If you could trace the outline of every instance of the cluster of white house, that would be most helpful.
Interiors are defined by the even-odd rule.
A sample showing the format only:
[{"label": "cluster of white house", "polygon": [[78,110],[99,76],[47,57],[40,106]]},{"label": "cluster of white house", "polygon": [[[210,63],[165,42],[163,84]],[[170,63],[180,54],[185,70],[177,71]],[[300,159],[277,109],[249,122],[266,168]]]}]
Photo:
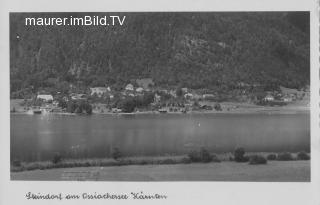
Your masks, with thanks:
[{"label": "cluster of white house", "polygon": [[[127,84],[125,88],[121,93],[124,96],[129,96],[133,97],[136,96],[143,95],[144,91],[150,91],[149,87],[146,89],[142,87],[133,88],[135,87],[131,84]],[[114,98],[114,91],[113,93],[110,87],[92,87],[94,88],[90,88],[90,95],[93,96],[101,97],[107,94],[109,98],[112,99]],[[190,92],[187,88],[182,88],[183,95],[185,99],[192,100],[207,99],[212,98],[215,96],[212,94],[205,94],[201,95],[194,92]],[[87,94],[79,93],[71,93],[69,97],[73,100],[86,100],[87,98]],[[36,99],[40,99],[46,102],[54,102],[54,99],[52,95],[48,94],[38,94]],[[157,90],[163,93],[168,94],[175,98],[177,97],[176,90],[172,90],[161,89]],[[156,102],[160,102],[161,96],[157,94],[155,94],[154,101]],[[64,97],[67,102],[68,98]]]},{"label": "cluster of white house", "polygon": [[[126,85],[123,92],[120,92],[124,95],[129,96],[133,96],[140,95],[145,91],[150,91],[150,89],[154,84],[154,83],[151,78],[147,78],[145,79],[137,79],[136,82],[138,86],[136,88],[130,83]],[[97,97],[101,97],[107,94],[110,99],[114,98],[114,93],[109,86],[105,86],[107,87],[94,87],[90,88],[90,95],[92,96],[96,95]],[[48,94],[42,94],[40,93],[37,95],[37,99],[40,99],[46,102],[51,102],[54,100],[52,95]],[[87,94],[81,93],[71,93],[69,97],[73,100],[79,100],[86,99]],[[67,97],[64,98],[67,100]]]},{"label": "cluster of white house", "polygon": [[[130,83],[126,85],[121,93],[123,97],[128,96],[133,96],[131,97],[142,95],[146,91],[150,91],[154,85],[154,81],[150,78],[146,78],[144,79],[138,79],[135,81],[137,86],[136,87]],[[298,91],[294,89],[290,89],[280,86],[281,92],[267,92],[263,100],[268,102],[275,101],[275,98],[279,99],[284,102],[291,102],[301,97],[305,93],[302,91]],[[201,99],[206,100],[211,100],[215,98],[215,95],[211,93],[202,94],[198,94],[198,93],[187,88],[181,88],[182,93],[185,99],[190,100],[197,100]],[[90,88],[90,95],[100,97],[107,95],[111,99],[113,99],[115,92],[114,93],[108,85],[104,87],[94,87]],[[38,94],[36,99],[40,99],[46,102],[54,102],[53,96],[49,94]],[[76,93],[72,93],[69,97],[73,100],[83,100],[87,99],[87,94]],[[175,98],[177,97],[176,90],[172,90],[162,89],[158,88],[156,91],[170,95]],[[159,94],[155,94],[154,102],[160,102],[161,97]],[[248,85],[243,83],[238,85],[241,87],[244,87]]]},{"label": "cluster of white house", "polygon": [[297,99],[297,95],[293,94],[287,95],[277,94],[273,95],[275,94],[267,94],[264,98],[263,100],[267,102],[271,102],[276,100],[276,97],[280,98],[278,99],[284,102],[291,102]]},{"label": "cluster of white house", "polygon": [[263,100],[269,102],[275,101],[276,98],[284,102],[292,102],[298,99],[301,99],[306,96],[310,95],[310,89],[308,86],[305,91],[301,91],[294,89],[286,88],[282,86],[280,86],[280,92],[267,92],[267,94],[264,98]]},{"label": "cluster of white house", "polygon": [[37,99],[40,99],[46,102],[50,102],[51,101],[52,103],[53,99],[53,96],[49,94],[38,94],[37,97]]}]

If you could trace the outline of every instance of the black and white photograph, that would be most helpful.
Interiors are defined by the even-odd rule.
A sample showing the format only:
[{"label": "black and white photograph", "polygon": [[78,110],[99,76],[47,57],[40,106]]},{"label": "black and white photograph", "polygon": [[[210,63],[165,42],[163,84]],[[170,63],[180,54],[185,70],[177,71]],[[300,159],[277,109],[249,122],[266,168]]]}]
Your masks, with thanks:
[{"label": "black and white photograph", "polygon": [[319,205],[320,177],[320,39],[320,5],[318,0],[196,0],[120,0],[92,0],[88,1],[68,0],[43,1],[39,0],[1,0],[0,5],[0,112],[1,135],[0,140],[0,205],[20,204],[27,205],[41,204],[64,205],[112,204],[123,205],[163,204],[264,205]]},{"label": "black and white photograph", "polygon": [[49,12],[9,12],[10,72],[10,178],[14,181],[160,181],[166,182],[183,181],[309,182],[311,173],[310,134],[310,11],[280,11],[262,12]]}]

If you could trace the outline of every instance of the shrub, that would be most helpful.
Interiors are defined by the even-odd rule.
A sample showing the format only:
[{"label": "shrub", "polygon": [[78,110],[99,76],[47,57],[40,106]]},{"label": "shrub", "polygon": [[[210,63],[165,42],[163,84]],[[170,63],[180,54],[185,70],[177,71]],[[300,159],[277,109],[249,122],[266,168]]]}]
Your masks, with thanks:
[{"label": "shrub", "polygon": [[217,162],[221,162],[221,160],[216,156],[218,155],[213,154],[212,156],[211,154],[212,160],[210,161]]},{"label": "shrub", "polygon": [[53,157],[52,162],[55,164],[60,163],[62,161],[62,157],[59,153],[55,153]]},{"label": "shrub", "polygon": [[12,165],[16,167],[20,167],[21,165],[21,161],[17,159],[15,159],[14,161],[13,159]]},{"label": "shrub", "polygon": [[264,156],[260,155],[252,155],[251,157],[250,155],[249,164],[253,165],[260,164],[266,164],[267,162],[267,160]]},{"label": "shrub", "polygon": [[221,105],[218,103],[217,102],[214,106],[214,109],[217,111],[222,111]]},{"label": "shrub", "polygon": [[310,160],[310,157],[306,152],[302,151],[298,153],[297,156],[297,160]]},{"label": "shrub", "polygon": [[148,163],[148,161],[146,160],[140,160],[142,161],[138,161],[137,164],[140,165],[147,165]]},{"label": "shrub", "polygon": [[47,167],[45,165],[41,164],[40,163],[38,168],[41,170],[45,170]]},{"label": "shrub", "polygon": [[118,161],[118,165],[121,166],[126,165],[130,165],[135,164],[133,163],[135,162],[130,159],[122,159]]},{"label": "shrub", "polygon": [[211,162],[213,158],[211,154],[210,155],[209,151],[203,148],[201,148],[200,153],[200,155],[201,161],[207,163],[207,162]]},{"label": "shrub", "polygon": [[118,159],[116,166],[124,166],[129,165],[131,164],[127,161],[129,160],[124,160],[120,159],[119,161]]},{"label": "shrub", "polygon": [[275,154],[268,154],[267,156],[267,160],[276,160],[277,159],[277,155]]},{"label": "shrub", "polygon": [[191,163],[191,159],[189,157],[186,157],[182,158],[181,162],[185,164],[187,164]]},{"label": "shrub", "polygon": [[289,161],[293,160],[293,158],[291,154],[292,153],[286,152],[282,153],[279,153],[277,157],[277,160],[282,161]]},{"label": "shrub", "polygon": [[17,172],[24,171],[24,167],[18,167],[14,166],[10,168],[10,171],[13,172]]},{"label": "shrub", "polygon": [[244,156],[241,162],[248,162],[249,160],[249,156]]},{"label": "shrub", "polygon": [[249,161],[249,157],[245,156],[245,152],[244,148],[240,147],[239,147],[235,149],[234,154],[234,161],[239,162],[245,162]]},{"label": "shrub", "polygon": [[191,162],[200,162],[201,160],[199,153],[200,152],[198,152],[194,150],[192,151],[188,154],[188,156]]},{"label": "shrub", "polygon": [[163,159],[165,160],[161,160],[160,163],[161,164],[176,164],[176,162],[172,159]]},{"label": "shrub", "polygon": [[214,158],[213,155],[211,155],[209,151],[204,148],[201,148],[200,151],[196,151],[194,150],[189,153],[188,156],[191,162],[203,162],[207,163],[213,161]]},{"label": "shrub", "polygon": [[116,166],[117,165],[117,161],[103,161],[99,164],[104,167],[111,166]]},{"label": "shrub", "polygon": [[27,165],[26,165],[25,169],[28,170],[34,170],[39,168],[39,164],[37,163],[31,163]]},{"label": "shrub", "polygon": [[112,154],[112,158],[116,160],[121,157],[121,153],[118,147],[114,147],[116,148],[113,148],[112,152],[111,156]]}]

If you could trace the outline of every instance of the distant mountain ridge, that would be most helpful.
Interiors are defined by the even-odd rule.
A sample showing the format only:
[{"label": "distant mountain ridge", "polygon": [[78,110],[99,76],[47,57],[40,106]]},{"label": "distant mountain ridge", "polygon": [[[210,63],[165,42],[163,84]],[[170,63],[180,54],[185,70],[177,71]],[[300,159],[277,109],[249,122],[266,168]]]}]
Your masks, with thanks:
[{"label": "distant mountain ridge", "polygon": [[[240,83],[265,85],[270,86],[284,86],[290,88],[301,88],[309,84],[310,67],[309,38],[309,13],[271,12],[227,13],[207,13],[203,12],[195,13],[167,13],[118,13],[118,15],[126,15],[126,20],[124,26],[110,27],[106,28],[101,26],[73,26],[29,27],[24,25],[24,18],[32,15],[21,13],[10,13],[10,74],[11,94],[34,92],[43,89],[67,90],[70,84],[85,88],[88,87],[110,85],[118,90],[133,79],[152,78],[156,86],[163,87],[182,86],[196,89],[203,88],[218,90],[225,90],[232,89]],[[60,14],[51,13],[43,14],[31,14],[36,17],[70,15],[66,13]],[[99,13],[89,13],[89,15],[111,15]],[[85,15],[79,13],[71,15]]]}]

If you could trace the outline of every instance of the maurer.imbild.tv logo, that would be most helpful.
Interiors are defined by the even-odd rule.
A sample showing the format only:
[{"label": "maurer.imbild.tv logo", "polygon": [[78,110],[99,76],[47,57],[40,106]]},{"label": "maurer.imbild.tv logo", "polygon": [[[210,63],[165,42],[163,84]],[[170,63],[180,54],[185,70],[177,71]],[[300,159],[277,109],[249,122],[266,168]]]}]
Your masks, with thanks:
[{"label": "maurer.imbild.tv logo", "polygon": [[36,17],[38,18],[30,17],[26,17],[25,20],[25,25],[28,26],[120,26],[124,25],[126,17],[127,16],[86,16],[88,15],[81,17],[72,17],[74,16],[66,17]]}]

